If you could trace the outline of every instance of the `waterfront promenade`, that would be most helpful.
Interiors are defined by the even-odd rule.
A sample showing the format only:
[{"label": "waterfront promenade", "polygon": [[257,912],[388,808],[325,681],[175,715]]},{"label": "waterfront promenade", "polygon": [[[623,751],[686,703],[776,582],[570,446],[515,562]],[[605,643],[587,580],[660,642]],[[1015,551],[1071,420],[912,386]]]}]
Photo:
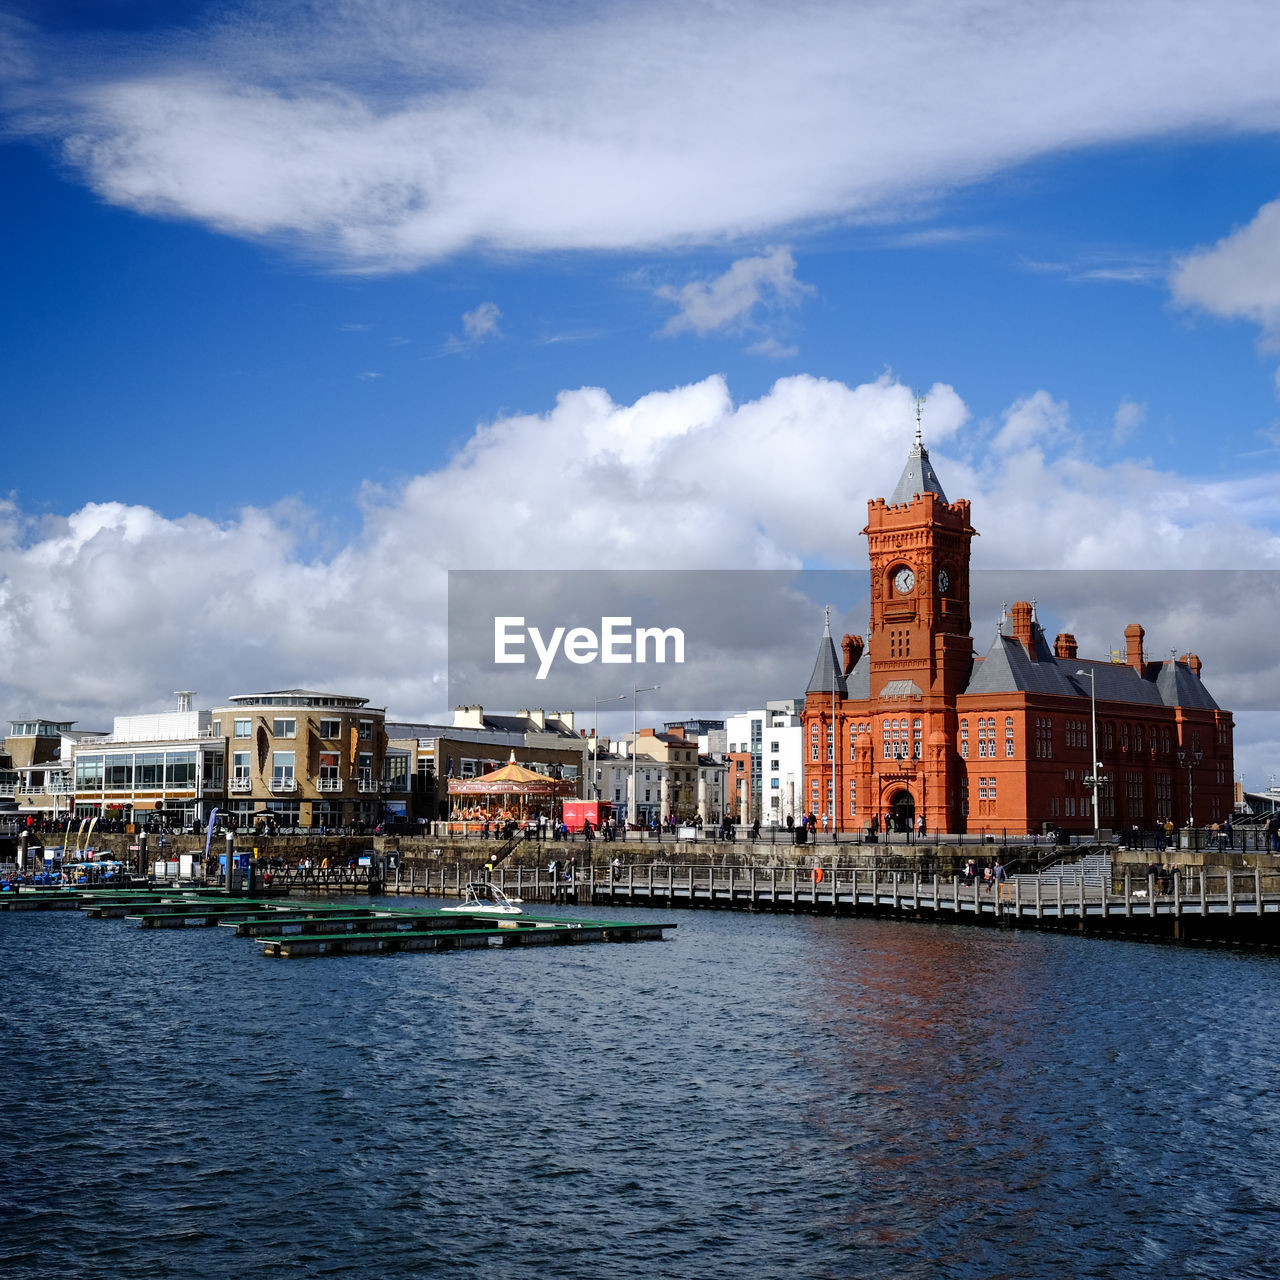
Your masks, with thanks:
[{"label": "waterfront promenade", "polygon": [[[717,865],[657,862],[646,865],[584,868],[569,881],[540,867],[500,866],[492,872],[493,881],[507,894],[532,902],[603,906],[659,907],[883,917],[1107,934],[1180,941],[1229,940],[1280,946],[1280,873],[1261,869],[1201,868],[1180,871],[1165,880],[1154,872],[1139,876],[1128,870],[1099,878],[1064,873],[1018,875],[996,887],[962,877],[869,867]],[[433,868],[404,867],[383,889],[383,893],[456,897],[467,874],[461,863]]]}]

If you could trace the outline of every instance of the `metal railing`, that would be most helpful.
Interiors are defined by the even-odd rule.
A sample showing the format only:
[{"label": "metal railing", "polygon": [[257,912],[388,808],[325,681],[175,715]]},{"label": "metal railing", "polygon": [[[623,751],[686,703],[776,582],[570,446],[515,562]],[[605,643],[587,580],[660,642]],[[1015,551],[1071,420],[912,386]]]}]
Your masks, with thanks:
[{"label": "metal railing", "polygon": [[271,777],[269,785],[271,791],[275,793],[290,793],[296,791],[297,787],[297,783],[295,777]]},{"label": "metal railing", "polygon": [[229,790],[234,793],[246,793],[252,790],[252,779],[249,777],[233,777],[230,781]]},{"label": "metal railing", "polygon": [[319,777],[316,782],[316,789],[320,792],[336,792],[341,791],[343,784],[341,777]]}]

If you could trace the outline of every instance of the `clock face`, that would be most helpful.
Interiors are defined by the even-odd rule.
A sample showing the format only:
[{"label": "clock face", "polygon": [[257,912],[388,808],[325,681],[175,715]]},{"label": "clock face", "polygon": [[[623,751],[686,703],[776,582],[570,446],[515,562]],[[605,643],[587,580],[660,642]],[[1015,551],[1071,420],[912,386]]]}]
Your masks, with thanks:
[{"label": "clock face", "polygon": [[914,573],[909,567],[903,567],[896,572],[893,579],[894,588],[900,594],[909,594],[914,586]]},{"label": "clock face", "polygon": [[950,580],[948,572],[944,569],[939,569],[937,573],[937,589],[940,594],[945,594],[949,588],[950,584]]}]

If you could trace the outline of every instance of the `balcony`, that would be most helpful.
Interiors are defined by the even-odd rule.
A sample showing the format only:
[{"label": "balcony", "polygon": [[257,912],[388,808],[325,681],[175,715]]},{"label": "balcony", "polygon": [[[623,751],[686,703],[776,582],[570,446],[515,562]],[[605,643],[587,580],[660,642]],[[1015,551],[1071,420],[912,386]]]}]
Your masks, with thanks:
[{"label": "balcony", "polygon": [[380,789],[380,784],[378,780],[368,777],[361,777],[358,781],[358,790],[362,793],[377,793]]},{"label": "balcony", "polygon": [[14,798],[19,790],[16,783],[0,783],[0,798]]},{"label": "balcony", "polygon": [[343,785],[341,777],[320,777],[316,783],[316,789],[320,792],[337,792],[341,791]]},{"label": "balcony", "polygon": [[232,778],[230,782],[229,791],[233,793],[246,793],[251,791],[252,787],[252,782],[250,777],[246,776],[237,776]]},{"label": "balcony", "polygon": [[297,784],[296,779],[292,776],[275,776],[270,781],[270,790],[274,793],[291,793],[297,790]]}]

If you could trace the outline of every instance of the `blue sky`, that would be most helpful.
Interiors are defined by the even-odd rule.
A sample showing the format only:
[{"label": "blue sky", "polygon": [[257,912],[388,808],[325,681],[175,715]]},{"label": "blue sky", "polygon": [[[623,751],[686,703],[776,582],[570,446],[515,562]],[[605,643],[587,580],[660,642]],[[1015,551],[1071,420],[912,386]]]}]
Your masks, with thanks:
[{"label": "blue sky", "polygon": [[[566,5],[21,3],[0,4],[1,246],[0,385],[8,479],[1,563],[6,710],[101,719],[196,683],[214,697],[262,682],[350,684],[408,716],[442,711],[442,571],[462,567],[766,567],[860,564],[861,503],[891,485],[911,439],[910,389],[932,388],[925,428],[948,493],[973,497],[980,565],[1045,568],[1280,567],[1276,497],[1280,344],[1280,96],[1272,66],[1280,19],[1268,4],[1136,4],[801,4],[786,16],[756,3]],[[1243,638],[1199,641],[1207,672],[1251,670]],[[364,591],[389,615],[373,655],[359,626]],[[1278,746],[1259,728],[1259,761]]]}]

